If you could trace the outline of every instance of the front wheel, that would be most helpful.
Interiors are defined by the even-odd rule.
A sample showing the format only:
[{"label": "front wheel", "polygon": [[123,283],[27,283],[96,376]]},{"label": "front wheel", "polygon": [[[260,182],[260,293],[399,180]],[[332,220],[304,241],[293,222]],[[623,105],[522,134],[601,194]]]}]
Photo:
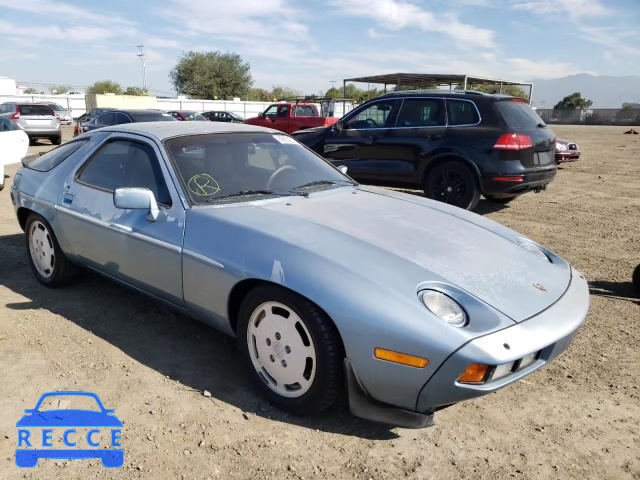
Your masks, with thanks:
[{"label": "front wheel", "polygon": [[307,300],[281,287],[268,285],[255,288],[245,297],[240,308],[238,326],[238,342],[247,359],[257,385],[270,402],[284,409],[301,415],[317,413],[332,406],[342,396],[344,350],[336,328],[324,312]]},{"label": "front wheel", "polygon": [[32,270],[37,279],[43,284],[49,287],[55,287],[63,285],[72,280],[77,275],[77,267],[68,260],[62,251],[48,222],[41,216],[33,212],[28,218],[25,226],[26,238],[26,246],[29,257],[29,262]]},{"label": "front wheel", "polygon": [[476,179],[475,173],[466,165],[459,161],[445,161],[432,169],[425,178],[424,189],[426,197],[462,208],[472,210],[478,203],[480,196],[480,191]]}]

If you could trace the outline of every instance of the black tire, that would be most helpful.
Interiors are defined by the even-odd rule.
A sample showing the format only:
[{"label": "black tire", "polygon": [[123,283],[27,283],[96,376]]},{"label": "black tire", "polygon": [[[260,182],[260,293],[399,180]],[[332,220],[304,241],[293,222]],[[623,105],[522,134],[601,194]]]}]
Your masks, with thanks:
[{"label": "black tire", "polygon": [[53,145],[60,145],[62,140],[61,137],[61,135],[56,135],[58,136],[51,137],[50,140]]},{"label": "black tire", "polygon": [[[39,282],[48,287],[53,288],[59,287],[67,284],[76,278],[79,271],[77,267],[68,260],[61,249],[50,225],[43,217],[36,213],[31,213],[27,219],[25,226],[25,242],[29,264],[33,273]],[[32,236],[36,229],[40,231],[44,236],[43,244],[47,240],[50,249],[54,252],[48,263],[50,266],[50,272],[41,273],[36,265],[33,256],[38,254],[42,254],[44,252],[34,250],[33,255],[31,245]],[[46,230],[44,232],[40,226]]]},{"label": "black tire", "polygon": [[[316,414],[332,406],[343,397],[343,371],[344,349],[337,329],[327,315],[307,299],[281,287],[273,285],[262,285],[250,291],[243,300],[239,310],[237,333],[238,345],[256,384],[269,402],[287,411],[300,415]],[[276,302],[287,306],[301,319],[310,335],[315,351],[316,364],[314,376],[311,385],[305,393],[297,397],[287,397],[273,390],[264,374],[258,372],[258,367],[254,366],[249,350],[248,333],[249,324],[252,314],[266,302]],[[250,346],[255,349],[253,341]]]},{"label": "black tire", "polygon": [[638,265],[635,269],[633,273],[633,278],[632,276],[633,283],[638,293],[640,294],[640,265]]},{"label": "black tire", "polygon": [[490,195],[485,195],[486,199],[492,202],[505,204],[509,203],[517,198],[519,196],[503,197],[498,197]]},{"label": "black tire", "polygon": [[32,146],[36,145],[36,139],[30,137],[29,140],[29,145]]},{"label": "black tire", "polygon": [[481,193],[477,183],[476,175],[469,166],[459,161],[451,160],[453,161],[445,161],[431,169],[425,179],[424,186],[425,197],[470,210],[474,209],[480,198]]}]

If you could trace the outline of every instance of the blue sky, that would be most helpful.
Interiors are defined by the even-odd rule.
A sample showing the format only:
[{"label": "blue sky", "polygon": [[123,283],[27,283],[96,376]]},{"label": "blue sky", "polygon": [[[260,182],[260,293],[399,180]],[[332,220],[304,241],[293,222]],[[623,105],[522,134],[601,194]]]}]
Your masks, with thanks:
[{"label": "blue sky", "polygon": [[581,72],[612,75],[640,75],[640,0],[220,0],[164,0],[150,1],[112,0],[108,1],[0,0],[0,74],[22,81],[85,86],[102,79],[112,79],[124,86],[141,84],[141,67],[136,46],[144,43],[147,54],[148,83],[153,91],[171,93],[168,73],[184,50],[236,51],[250,62],[256,86],[266,88],[278,83],[308,93],[328,90],[332,81],[353,76],[397,72],[463,73],[512,79],[554,78]]}]

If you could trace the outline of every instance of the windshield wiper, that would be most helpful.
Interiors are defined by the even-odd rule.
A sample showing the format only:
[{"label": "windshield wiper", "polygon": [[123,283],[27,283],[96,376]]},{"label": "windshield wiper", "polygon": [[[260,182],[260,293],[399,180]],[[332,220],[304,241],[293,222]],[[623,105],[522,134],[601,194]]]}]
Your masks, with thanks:
[{"label": "windshield wiper", "polygon": [[328,185],[341,184],[345,183],[351,185],[357,185],[357,183],[352,181],[346,180],[319,180],[310,182],[298,186],[293,189],[295,191],[301,189],[318,185]]},{"label": "windshield wiper", "polygon": [[244,196],[261,195],[278,195],[287,196],[296,195],[308,197],[310,195],[306,192],[286,191],[278,191],[266,189],[260,190],[244,190],[232,193],[227,194],[205,200],[209,203],[222,199]]}]

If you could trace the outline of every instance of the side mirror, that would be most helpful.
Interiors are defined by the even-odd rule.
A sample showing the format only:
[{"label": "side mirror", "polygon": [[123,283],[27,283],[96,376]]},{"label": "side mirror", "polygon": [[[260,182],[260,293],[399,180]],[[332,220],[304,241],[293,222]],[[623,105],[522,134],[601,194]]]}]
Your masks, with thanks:
[{"label": "side mirror", "polygon": [[114,207],[121,209],[131,209],[148,210],[148,213],[146,217],[149,221],[156,221],[159,214],[159,211],[156,200],[153,194],[149,189],[143,188],[120,188],[115,190],[113,195]]},{"label": "side mirror", "polygon": [[265,116],[263,112],[259,112],[261,113],[258,113],[258,117],[260,118],[264,118]]},{"label": "side mirror", "polygon": [[342,122],[342,120],[338,120],[334,125],[334,130],[338,132],[344,130],[344,126]]},{"label": "side mirror", "polygon": [[339,170],[344,174],[346,175],[347,173],[348,167],[345,165],[341,165],[343,166],[339,166],[338,169]]}]

